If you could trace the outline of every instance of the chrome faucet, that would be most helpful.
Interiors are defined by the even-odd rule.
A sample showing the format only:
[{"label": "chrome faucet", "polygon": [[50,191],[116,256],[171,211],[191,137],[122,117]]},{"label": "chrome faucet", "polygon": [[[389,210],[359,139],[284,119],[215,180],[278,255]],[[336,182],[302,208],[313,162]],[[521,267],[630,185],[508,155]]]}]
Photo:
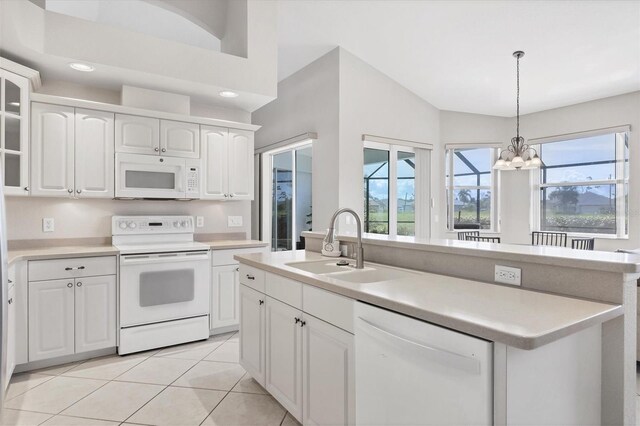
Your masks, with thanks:
[{"label": "chrome faucet", "polygon": [[336,211],[333,215],[330,221],[330,226],[324,240],[327,243],[333,243],[334,239],[334,235],[335,223],[339,215],[343,213],[349,213],[353,215],[356,221],[357,227],[357,234],[356,257],[356,269],[364,269],[364,253],[362,245],[362,230],[361,221],[359,217],[355,211],[349,208],[343,208]]}]

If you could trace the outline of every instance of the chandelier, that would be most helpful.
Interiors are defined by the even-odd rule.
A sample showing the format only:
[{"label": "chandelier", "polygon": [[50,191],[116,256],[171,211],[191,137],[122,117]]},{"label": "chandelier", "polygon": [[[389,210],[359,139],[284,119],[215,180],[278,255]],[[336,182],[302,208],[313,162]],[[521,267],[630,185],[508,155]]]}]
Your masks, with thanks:
[{"label": "chandelier", "polygon": [[519,132],[519,115],[520,105],[519,101],[520,93],[520,75],[519,66],[520,60],[524,55],[524,51],[517,51],[512,54],[516,58],[517,64],[517,105],[516,128],[516,136],[512,138],[510,144],[507,148],[501,151],[499,157],[492,168],[499,170],[516,170],[538,168],[543,164],[535,149],[526,144],[524,139]]}]

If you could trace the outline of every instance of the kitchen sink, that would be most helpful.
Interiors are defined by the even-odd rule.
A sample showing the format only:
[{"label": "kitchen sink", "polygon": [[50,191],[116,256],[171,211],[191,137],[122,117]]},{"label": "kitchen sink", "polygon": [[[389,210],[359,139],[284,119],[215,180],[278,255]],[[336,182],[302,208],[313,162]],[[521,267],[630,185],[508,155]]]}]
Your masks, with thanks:
[{"label": "kitchen sink", "polygon": [[416,275],[412,272],[379,265],[366,263],[363,269],[356,269],[354,261],[350,260],[347,265],[338,265],[338,261],[345,262],[343,259],[315,261],[292,262],[285,265],[311,273],[328,277],[337,280],[354,283],[369,283],[394,280]]}]

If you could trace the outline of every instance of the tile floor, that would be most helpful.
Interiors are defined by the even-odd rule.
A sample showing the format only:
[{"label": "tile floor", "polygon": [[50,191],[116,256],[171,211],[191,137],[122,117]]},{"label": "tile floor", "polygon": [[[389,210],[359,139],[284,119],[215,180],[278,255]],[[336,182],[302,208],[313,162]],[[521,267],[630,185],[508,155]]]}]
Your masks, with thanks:
[{"label": "tile floor", "polygon": [[121,357],[116,355],[15,375],[12,379],[0,418],[0,425],[43,425],[47,426],[70,425],[104,426],[113,425],[256,425],[277,425],[294,426],[300,424],[255,381],[250,377],[238,363],[238,345],[237,334],[229,333],[213,337],[206,341],[193,343]]}]

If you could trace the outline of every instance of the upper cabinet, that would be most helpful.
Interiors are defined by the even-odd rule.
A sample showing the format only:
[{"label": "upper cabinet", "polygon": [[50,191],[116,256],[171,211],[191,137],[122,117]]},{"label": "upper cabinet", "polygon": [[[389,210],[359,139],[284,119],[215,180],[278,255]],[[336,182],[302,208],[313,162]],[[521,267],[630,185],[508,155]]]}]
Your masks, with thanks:
[{"label": "upper cabinet", "polygon": [[82,109],[76,109],[75,114],[75,191],[76,197],[87,198],[114,198],[114,113]]},{"label": "upper cabinet", "polygon": [[162,120],[146,117],[117,114],[115,120],[115,152],[120,152],[188,158],[200,158],[199,134],[199,124],[167,120]]},{"label": "upper cabinet", "polygon": [[28,167],[29,161],[28,157],[29,101],[29,79],[5,70],[0,69],[0,157],[2,169],[4,173],[3,178],[6,195],[27,195],[29,190],[28,185],[29,172]]},{"label": "upper cabinet", "polygon": [[197,124],[165,120],[161,120],[160,125],[160,151],[161,155],[190,158],[200,158],[200,126]]},{"label": "upper cabinet", "polygon": [[254,194],[254,166],[253,162],[254,150],[254,132],[209,126],[201,126],[201,136],[205,174],[202,187],[202,199],[243,200],[253,200]]},{"label": "upper cabinet", "polygon": [[31,194],[38,196],[62,196],[82,198],[114,198],[114,114],[106,112],[81,109],[56,105],[32,103],[32,111]]}]

